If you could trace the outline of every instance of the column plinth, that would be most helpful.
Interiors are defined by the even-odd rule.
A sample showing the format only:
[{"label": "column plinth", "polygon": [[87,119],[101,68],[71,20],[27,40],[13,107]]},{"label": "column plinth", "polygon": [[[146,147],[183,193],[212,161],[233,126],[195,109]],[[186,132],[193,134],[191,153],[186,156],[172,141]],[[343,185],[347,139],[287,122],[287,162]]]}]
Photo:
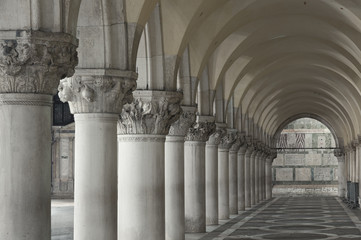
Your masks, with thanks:
[{"label": "column plinth", "polygon": [[197,122],[193,127],[189,129],[188,133],[185,138],[184,154],[185,168],[185,232],[205,232],[206,228],[205,181],[205,145],[209,137],[215,130],[214,118],[210,116],[198,116]]}]

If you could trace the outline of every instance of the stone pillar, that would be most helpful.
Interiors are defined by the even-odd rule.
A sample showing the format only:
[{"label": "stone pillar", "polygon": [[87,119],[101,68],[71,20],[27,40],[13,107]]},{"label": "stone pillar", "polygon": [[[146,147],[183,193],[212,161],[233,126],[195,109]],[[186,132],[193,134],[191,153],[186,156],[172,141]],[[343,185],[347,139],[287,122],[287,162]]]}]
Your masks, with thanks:
[{"label": "stone pillar", "polygon": [[271,199],[272,197],[272,162],[273,160],[270,154],[266,158],[265,167],[265,171],[266,177],[265,175],[266,181],[266,186],[265,184],[266,192],[266,200]]},{"label": "stone pillar", "polygon": [[172,124],[169,134],[166,138],[165,147],[165,229],[165,240],[184,240],[185,235],[184,222],[185,218],[184,211],[184,137],[187,133],[189,128],[194,124],[196,117],[195,113],[196,111],[196,107],[192,107],[182,106],[183,112],[179,120]]},{"label": "stone pillar", "polygon": [[185,232],[206,232],[206,226],[205,183],[205,144],[209,137],[215,130],[214,118],[210,116],[198,116],[197,123],[194,127],[190,128],[185,140],[185,154],[184,158],[185,162]]},{"label": "stone pillar", "polygon": [[206,196],[206,225],[218,225],[218,145],[221,139],[226,133],[225,129],[219,128],[209,137],[209,139],[206,144],[206,155],[205,159],[206,177],[206,190],[205,188]]},{"label": "stone pillar", "polygon": [[255,167],[254,174],[255,174],[254,181],[254,186],[255,184],[254,191],[254,199],[255,204],[259,203],[260,199],[259,197],[259,193],[260,175],[260,159],[262,152],[258,150],[254,157],[254,169]]},{"label": "stone pillar", "polygon": [[243,143],[241,138],[242,138],[241,134],[234,132],[236,133],[235,137],[235,141],[229,150],[229,211],[230,215],[237,215],[238,213],[238,155],[238,151],[242,143]]},{"label": "stone pillar", "polygon": [[266,155],[265,150],[264,150],[261,157],[261,177],[260,194],[260,199],[261,201],[265,200],[266,196],[265,191],[265,162],[266,158],[265,160]]},{"label": "stone pillar", "polygon": [[63,33],[56,33],[36,31],[21,30],[9,31],[0,31],[0,160],[0,240],[39,240],[51,238],[51,220],[50,207],[51,185],[51,135],[52,113],[52,98],[56,91],[60,78],[73,76],[74,68],[77,63],[77,55],[76,50],[78,43],[73,36]]},{"label": "stone pillar", "polygon": [[69,102],[70,110],[74,115],[75,123],[75,162],[74,171],[75,175],[74,208],[74,239],[117,239],[117,133],[117,122],[124,103],[132,99],[132,92],[135,88],[137,75],[133,72],[126,72],[118,70],[107,71],[106,69],[77,69],[76,76],[61,81],[59,87],[59,97],[64,102]]},{"label": "stone pillar", "polygon": [[256,191],[255,186],[256,173],[255,169],[256,155],[259,153],[256,150],[252,152],[250,160],[250,169],[251,167],[250,175],[251,181],[250,179],[251,185],[251,206],[255,205],[256,203],[255,193]]},{"label": "stone pillar", "polygon": [[245,155],[245,206],[246,208],[250,208],[251,206],[251,174],[252,176],[251,169],[252,171],[251,164],[251,157],[254,151],[254,147],[252,146],[250,141],[248,137],[247,139],[247,149]]},{"label": "stone pillar", "polygon": [[334,154],[338,161],[338,193],[339,197],[345,197],[347,193],[347,184],[346,171],[345,160],[345,156],[344,152],[340,149],[336,149],[334,152]]},{"label": "stone pillar", "polygon": [[218,147],[218,198],[219,204],[218,211],[219,219],[224,220],[229,219],[229,149],[235,141],[235,135],[227,130],[227,134],[222,138]]},{"label": "stone pillar", "polygon": [[183,96],[179,92],[138,90],[133,93],[134,99],[132,103],[124,106],[120,118],[118,128],[118,239],[136,240],[140,239],[159,240],[165,239],[165,138],[169,131],[171,125],[178,120],[182,112],[180,105]]},{"label": "stone pillar", "polygon": [[237,165],[237,169],[238,177],[237,175],[238,189],[238,210],[241,211],[245,211],[245,165],[245,154],[247,149],[245,144],[244,143],[244,138],[243,141],[241,141],[243,144],[240,148],[238,152],[237,159],[238,163]]}]

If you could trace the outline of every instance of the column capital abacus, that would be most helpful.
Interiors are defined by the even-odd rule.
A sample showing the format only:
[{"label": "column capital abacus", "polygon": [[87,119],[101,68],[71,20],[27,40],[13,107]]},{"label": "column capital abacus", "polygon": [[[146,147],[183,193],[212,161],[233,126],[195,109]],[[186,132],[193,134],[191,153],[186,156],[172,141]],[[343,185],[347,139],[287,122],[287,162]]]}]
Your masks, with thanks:
[{"label": "column capital abacus", "polygon": [[58,94],[61,101],[69,103],[70,110],[72,114],[83,113],[111,113],[120,114],[124,105],[124,104],[133,102],[133,97],[132,93],[136,87],[137,74],[133,72],[127,71],[99,69],[77,69],[75,75],[75,76],[61,80],[58,88],[59,92]]},{"label": "column capital abacus", "polygon": [[168,135],[173,136],[182,136],[184,137],[188,132],[189,128],[193,125],[194,125],[196,118],[197,107],[193,106],[181,106],[183,112],[180,116],[180,118],[171,125]]},{"label": "column capital abacus", "polygon": [[197,119],[195,125],[190,128],[189,129],[187,134],[185,138],[185,141],[193,141],[204,142],[208,141],[210,135],[213,134],[216,129],[216,126],[214,122],[214,117],[212,116],[197,116]]},{"label": "column capital abacus", "polygon": [[162,91],[142,90],[138,90],[133,92],[134,99],[132,103],[124,105],[118,124],[118,135],[137,134],[160,135],[167,135],[172,124],[177,121],[182,113],[182,109],[180,105],[182,98],[182,93],[174,91]]},{"label": "column capital abacus", "polygon": [[31,93],[52,95],[56,94],[59,80],[66,77],[71,77],[74,73],[74,69],[78,62],[77,52],[78,40],[72,35],[65,33],[57,33],[26,30],[20,30],[16,31],[0,31],[0,93]]}]

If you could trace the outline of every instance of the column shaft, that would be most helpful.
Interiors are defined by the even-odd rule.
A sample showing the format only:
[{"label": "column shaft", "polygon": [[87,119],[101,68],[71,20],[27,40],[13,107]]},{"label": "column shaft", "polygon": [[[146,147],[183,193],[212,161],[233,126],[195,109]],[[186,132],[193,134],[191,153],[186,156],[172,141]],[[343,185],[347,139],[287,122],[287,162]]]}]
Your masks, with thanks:
[{"label": "column shaft", "polygon": [[245,175],[245,206],[246,208],[250,208],[251,206],[251,151],[250,153],[248,149],[245,156],[245,167],[244,171]]},{"label": "column shaft", "polygon": [[218,210],[219,219],[223,220],[228,219],[229,219],[229,151],[228,149],[218,148],[218,196],[219,206]]},{"label": "column shaft", "polygon": [[251,170],[251,204],[252,206],[256,204],[255,187],[255,182],[256,176],[255,165],[256,159],[255,161],[256,152],[254,151],[251,156],[251,162],[250,160]]},{"label": "column shaft", "polygon": [[74,207],[74,239],[78,240],[85,239],[117,239],[117,134],[116,136],[118,115],[114,114],[91,113],[87,114],[75,114],[75,178]]},{"label": "column shaft", "polygon": [[232,215],[237,215],[238,213],[238,198],[237,179],[237,152],[235,151],[229,151],[229,213]]},{"label": "column shaft", "polygon": [[185,232],[206,232],[205,199],[205,142],[193,141],[186,141],[184,146],[185,154],[184,160],[185,162]]},{"label": "column shaft", "polygon": [[272,198],[272,166],[271,159],[269,158],[267,158],[266,167],[265,165],[266,169],[265,168],[266,172],[266,198],[267,200]]},{"label": "column shaft", "polygon": [[184,137],[174,136],[167,136],[165,144],[165,214],[166,240],[183,240],[185,236],[184,233],[185,232],[184,227]]},{"label": "column shaft", "polygon": [[206,225],[214,225],[218,224],[218,145],[210,144],[207,143],[206,148],[205,166],[206,170],[206,191],[205,189],[206,195]]},{"label": "column shaft", "polygon": [[0,239],[5,240],[37,240],[50,239],[50,217],[51,149],[51,109],[52,97],[48,95],[22,94],[0,94],[0,157],[1,161],[0,170]]},{"label": "column shaft", "polygon": [[237,156],[238,165],[237,163],[237,169],[238,177],[237,175],[238,189],[238,210],[240,211],[244,211],[245,209],[245,154],[244,149],[240,149]]},{"label": "column shaft", "polygon": [[254,174],[255,172],[254,182],[255,188],[254,186],[255,203],[258,203],[259,201],[259,190],[260,174],[259,168],[260,170],[260,158],[259,160],[260,153],[257,153],[255,156],[255,161],[254,168],[255,166]]},{"label": "column shaft", "polygon": [[150,240],[160,240],[165,239],[165,210],[164,212],[165,200],[164,169],[164,147],[165,135],[118,135],[118,142],[119,165],[118,172],[118,189],[119,193],[118,202],[118,239],[135,240],[145,239]]}]

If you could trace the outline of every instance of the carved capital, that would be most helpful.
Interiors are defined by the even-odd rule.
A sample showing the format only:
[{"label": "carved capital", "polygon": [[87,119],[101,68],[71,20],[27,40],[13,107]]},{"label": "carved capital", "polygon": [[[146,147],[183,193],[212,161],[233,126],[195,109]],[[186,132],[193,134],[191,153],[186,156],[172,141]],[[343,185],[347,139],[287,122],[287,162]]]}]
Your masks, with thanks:
[{"label": "carved capital", "polygon": [[[214,133],[216,129],[216,126],[214,122],[212,121],[200,121],[200,119],[198,119],[196,123],[193,127],[189,128],[188,132],[185,138],[185,141],[199,141],[204,142],[208,141],[210,135]],[[202,117],[204,116],[200,116],[198,117]]]},{"label": "carved capital", "polygon": [[238,152],[241,147],[241,146],[245,145],[245,138],[244,134],[237,132],[236,136],[236,140],[232,146],[231,145],[230,151],[233,151]]},{"label": "carved capital", "polygon": [[64,33],[56,33],[37,31],[27,31],[4,31],[0,32],[0,93],[34,93],[54,95],[57,91],[57,87],[61,78],[70,77],[74,74],[74,69],[78,62],[77,52],[78,40],[71,35]]},{"label": "carved capital", "polygon": [[124,105],[118,124],[118,134],[140,134],[163,135],[167,135],[172,124],[177,121],[182,113],[182,109],[180,105],[182,98],[182,94],[179,92],[162,91],[138,90],[133,93],[134,99],[132,103]]},{"label": "carved capital", "polygon": [[185,136],[188,132],[189,128],[195,123],[196,118],[196,114],[197,108],[195,107],[186,106],[182,106],[182,108],[183,112],[178,120],[172,124],[169,131],[169,135],[176,136]]},{"label": "carved capital", "polygon": [[231,147],[235,142],[237,138],[237,132],[233,131],[227,131],[227,134],[222,138],[221,139],[219,146],[220,149],[230,149]]},{"label": "carved capital", "polygon": [[217,145],[217,146],[219,145],[221,140],[227,133],[226,129],[224,128],[216,128],[215,132],[214,133],[210,135],[208,142],[208,144],[213,145]]},{"label": "carved capital", "polygon": [[118,71],[107,72],[104,70],[93,70],[85,71],[84,69],[76,73],[74,77],[61,80],[58,88],[59,92],[58,94],[61,101],[65,102],[69,102],[70,109],[73,114],[78,113],[121,113],[124,104],[132,102],[133,98],[132,92],[135,90],[137,74],[132,72]]}]

